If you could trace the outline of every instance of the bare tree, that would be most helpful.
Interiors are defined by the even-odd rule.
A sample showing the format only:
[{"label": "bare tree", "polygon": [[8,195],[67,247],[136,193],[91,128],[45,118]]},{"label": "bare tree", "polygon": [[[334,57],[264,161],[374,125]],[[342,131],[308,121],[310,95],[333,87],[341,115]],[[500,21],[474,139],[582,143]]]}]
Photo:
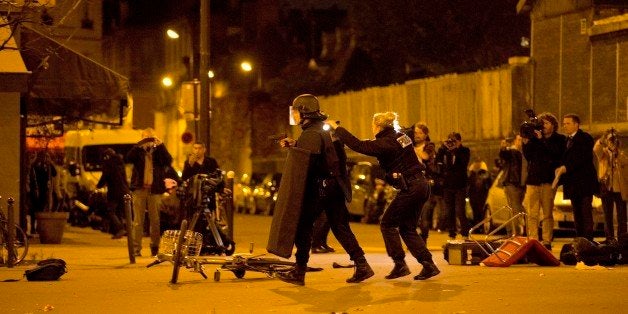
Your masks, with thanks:
[{"label": "bare tree", "polygon": [[20,48],[7,46],[8,42],[12,39],[21,26],[27,24],[35,24],[52,25],[52,18],[46,9],[51,0],[0,0],[0,28],[8,29],[9,36],[5,38],[0,38],[0,50],[9,49],[16,50]]}]

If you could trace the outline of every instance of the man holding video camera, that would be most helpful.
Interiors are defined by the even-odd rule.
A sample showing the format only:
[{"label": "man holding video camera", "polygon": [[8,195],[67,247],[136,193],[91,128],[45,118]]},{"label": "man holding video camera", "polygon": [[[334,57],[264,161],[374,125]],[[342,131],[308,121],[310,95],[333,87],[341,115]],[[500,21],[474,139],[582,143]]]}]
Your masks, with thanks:
[{"label": "man holding video camera", "polygon": [[465,210],[466,202],[465,202],[468,179],[467,169],[470,159],[470,149],[462,145],[462,139],[460,133],[452,132],[444,142],[437,152],[436,159],[437,163],[441,164],[444,179],[443,186],[443,195],[447,212],[447,217],[449,224],[449,236],[451,240],[455,239],[457,232],[456,218],[459,220],[461,229],[460,234],[464,237],[468,237],[470,226]]},{"label": "man holding video camera", "polygon": [[[566,137],[558,132],[558,122],[556,117],[547,111],[537,117],[532,113],[531,121],[533,121],[532,127],[526,123],[522,125],[520,134],[523,142],[523,154],[528,163],[527,170],[525,201],[527,216],[527,234],[530,238],[539,240],[538,231],[539,222],[542,222],[542,242],[547,249],[551,249],[554,223],[552,211],[554,206],[554,201],[556,190],[551,187],[555,176],[555,170],[559,165],[565,149]],[[542,220],[538,220],[542,208],[543,215]]]},{"label": "man holding video camera", "polygon": [[619,237],[627,231],[627,214],[626,201],[628,198],[628,172],[628,158],[620,148],[620,142],[616,130],[612,128],[604,133],[596,142],[593,149],[598,161],[598,179],[600,183],[600,195],[604,212],[605,222],[605,234],[607,243],[612,243],[616,242],[615,231],[613,219],[614,209],[616,210],[617,216],[617,237]]}]

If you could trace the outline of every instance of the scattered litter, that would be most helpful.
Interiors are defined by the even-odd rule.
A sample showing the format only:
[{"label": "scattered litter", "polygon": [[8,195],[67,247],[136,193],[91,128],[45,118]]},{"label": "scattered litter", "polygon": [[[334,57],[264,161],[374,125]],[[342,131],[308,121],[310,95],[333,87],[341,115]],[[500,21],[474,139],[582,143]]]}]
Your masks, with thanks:
[{"label": "scattered litter", "polygon": [[450,289],[443,289],[442,292],[454,292],[454,290]]},{"label": "scattered litter", "polygon": [[54,306],[50,305],[51,304],[46,304],[43,308],[42,310],[45,312],[51,311],[54,310]]},{"label": "scattered litter", "polygon": [[592,266],[588,266],[583,262],[581,261],[577,263],[575,269],[578,270],[607,270],[612,269],[599,265]]},{"label": "scattered litter", "polygon": [[544,273],[540,273],[539,276],[541,277],[545,276]]}]

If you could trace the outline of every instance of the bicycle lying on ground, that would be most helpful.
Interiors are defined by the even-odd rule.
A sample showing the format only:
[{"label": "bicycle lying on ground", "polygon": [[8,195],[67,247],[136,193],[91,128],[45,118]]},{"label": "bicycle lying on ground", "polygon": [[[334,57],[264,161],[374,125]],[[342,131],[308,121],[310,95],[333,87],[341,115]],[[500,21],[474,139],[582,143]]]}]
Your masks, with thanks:
[{"label": "bicycle lying on ground", "polygon": [[241,254],[235,254],[231,256],[199,256],[202,239],[202,234],[188,230],[188,224],[185,219],[181,225],[181,229],[176,231],[174,230],[164,233],[162,244],[166,244],[164,250],[158,254],[157,258],[161,261],[171,261],[173,264],[173,271],[170,283],[177,283],[179,274],[180,268],[184,267],[200,274],[203,278],[208,279],[204,265],[215,265],[219,266],[214,273],[214,281],[219,281],[222,270],[230,271],[239,279],[244,277],[247,271],[260,272],[266,274],[269,278],[273,278],[276,273],[288,271],[294,267],[295,263],[271,257],[267,257],[263,255]]},{"label": "bicycle lying on ground", "polygon": [[28,250],[28,239],[26,233],[16,224],[14,224],[15,236],[14,234],[12,248],[10,249],[9,241],[10,237],[7,218],[4,214],[2,210],[0,210],[0,265],[8,265],[9,261],[10,251],[11,249],[13,256],[13,265],[17,265],[19,263],[26,257]]},{"label": "bicycle lying on ground", "polygon": [[[222,177],[219,171],[209,175],[199,174],[191,178],[183,184],[177,194],[181,198],[183,210],[194,212],[190,222],[184,219],[181,224],[180,230],[166,230],[161,237],[160,249],[156,260],[147,266],[148,267],[167,261],[173,262],[173,271],[170,283],[177,283],[180,270],[183,267],[199,273],[206,279],[205,265],[215,265],[219,266],[214,274],[214,281],[220,281],[221,270],[231,271],[238,278],[243,278],[247,271],[261,272],[272,278],[276,273],[288,271],[294,267],[296,263],[262,255],[242,254],[233,254],[235,250],[235,243],[226,236],[225,228],[230,224],[224,222],[229,215],[225,215],[225,205],[221,201],[214,209],[210,204],[215,203],[215,193],[221,189]],[[200,217],[207,225],[202,228],[196,228]],[[221,255],[227,256],[201,256],[202,252],[206,254]],[[201,233],[194,230],[204,231],[206,237]],[[222,196],[223,200],[231,198]],[[320,270],[312,268],[311,271]]]}]

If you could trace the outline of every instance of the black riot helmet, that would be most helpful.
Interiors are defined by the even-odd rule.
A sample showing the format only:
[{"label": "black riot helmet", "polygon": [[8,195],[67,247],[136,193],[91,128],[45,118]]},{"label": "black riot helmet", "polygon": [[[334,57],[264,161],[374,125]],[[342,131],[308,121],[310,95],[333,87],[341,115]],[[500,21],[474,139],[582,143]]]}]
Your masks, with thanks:
[{"label": "black riot helmet", "polygon": [[320,112],[320,108],[318,99],[314,95],[308,94],[303,94],[296,97],[293,101],[292,105],[292,109],[296,110],[300,113],[301,119],[309,119],[326,120],[327,116]]}]

